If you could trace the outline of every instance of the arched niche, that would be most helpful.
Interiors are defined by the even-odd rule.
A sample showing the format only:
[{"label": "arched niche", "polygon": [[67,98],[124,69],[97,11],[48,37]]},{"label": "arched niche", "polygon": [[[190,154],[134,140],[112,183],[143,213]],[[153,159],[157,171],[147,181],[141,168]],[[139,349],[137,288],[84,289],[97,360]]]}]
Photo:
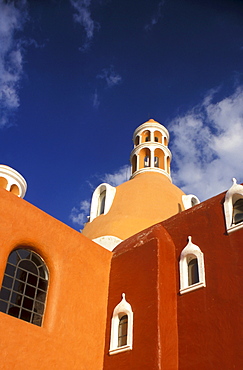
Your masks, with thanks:
[{"label": "arched niche", "polygon": [[8,182],[6,178],[2,177],[0,177],[0,187],[4,189],[7,189]]},{"label": "arched niche", "polygon": [[159,131],[155,131],[154,134],[154,141],[157,142],[162,143],[162,133]]},{"label": "arched niche", "polygon": [[154,167],[157,167],[161,169],[165,170],[164,161],[164,154],[163,150],[162,150],[158,148],[156,150],[155,148],[154,155],[155,160],[154,163]]},{"label": "arched niche", "polygon": [[139,155],[139,168],[142,168],[149,167],[151,163],[151,156],[150,149],[146,148],[144,148],[140,150]]},{"label": "arched niche", "polygon": [[20,192],[19,193],[19,188],[16,184],[12,184],[14,185],[11,185],[10,190],[10,192],[18,196]]},{"label": "arched niche", "polygon": [[143,131],[141,135],[142,141],[142,143],[151,141],[151,132],[148,130],[144,130],[146,131]]}]

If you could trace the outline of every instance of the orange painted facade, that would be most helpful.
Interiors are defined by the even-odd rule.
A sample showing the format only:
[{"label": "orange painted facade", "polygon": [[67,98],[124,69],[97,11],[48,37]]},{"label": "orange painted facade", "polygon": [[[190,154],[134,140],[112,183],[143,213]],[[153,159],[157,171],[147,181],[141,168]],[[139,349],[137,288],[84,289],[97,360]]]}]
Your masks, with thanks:
[{"label": "orange painted facade", "polygon": [[45,213],[5,190],[0,189],[0,205],[1,211],[0,234],[1,245],[0,252],[0,279],[2,280],[8,256],[11,251],[16,248],[27,248],[35,251],[43,258],[48,268],[50,278],[43,324],[40,327],[0,312],[0,323],[2,338],[0,343],[1,359],[1,369],[84,369],[102,369],[106,320],[107,300],[111,253]]}]

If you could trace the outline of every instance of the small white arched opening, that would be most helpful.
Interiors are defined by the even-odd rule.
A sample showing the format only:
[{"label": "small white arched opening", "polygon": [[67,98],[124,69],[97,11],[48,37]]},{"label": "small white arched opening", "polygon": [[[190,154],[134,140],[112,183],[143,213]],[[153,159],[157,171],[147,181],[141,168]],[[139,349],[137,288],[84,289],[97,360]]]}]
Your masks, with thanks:
[{"label": "small white arched opening", "polygon": [[91,202],[90,217],[90,222],[91,222],[98,216],[99,216],[103,214],[107,214],[111,207],[116,192],[116,188],[106,183],[103,183],[97,187],[93,194]]},{"label": "small white arched opening", "polygon": [[200,200],[194,195],[190,194],[188,195],[182,195],[182,200],[185,210],[190,208],[198,204],[200,204]]},{"label": "small white arched opening", "polygon": [[229,190],[227,192],[225,196],[224,206],[224,210],[226,226],[227,232],[229,233],[233,231],[237,230],[243,227],[243,186],[238,184],[235,178],[233,178],[233,184]]},{"label": "small white arched opening", "polygon": [[121,302],[114,308],[111,324],[111,332],[110,345],[109,354],[111,355],[122,352],[127,351],[132,349],[133,335],[133,312],[130,304],[126,300],[123,292]]},{"label": "small white arched opening", "polygon": [[188,238],[188,243],[185,248],[181,252],[179,265],[180,275],[180,295],[196,289],[206,286],[205,277],[204,256],[202,252],[198,246],[192,243],[190,235]]}]

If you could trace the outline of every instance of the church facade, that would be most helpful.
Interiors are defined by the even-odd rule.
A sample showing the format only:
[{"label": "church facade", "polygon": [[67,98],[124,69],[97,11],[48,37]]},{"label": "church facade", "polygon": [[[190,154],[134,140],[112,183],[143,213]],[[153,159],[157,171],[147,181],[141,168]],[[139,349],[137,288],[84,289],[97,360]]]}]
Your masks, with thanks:
[{"label": "church facade", "polygon": [[135,129],[133,140],[134,146],[130,157],[132,170],[131,179],[115,188],[107,184],[101,184],[93,193],[89,220],[81,234],[25,201],[26,182],[18,172],[6,166],[0,166],[0,205],[1,209],[0,232],[0,323],[2,335],[1,344],[1,369],[59,369],[106,370],[121,369],[138,370],[239,369],[243,367],[242,323],[243,229],[243,188],[234,178],[232,187],[228,191],[201,203],[195,195],[187,195],[172,183],[170,172],[171,153],[168,147],[170,135],[164,126],[151,119]]}]

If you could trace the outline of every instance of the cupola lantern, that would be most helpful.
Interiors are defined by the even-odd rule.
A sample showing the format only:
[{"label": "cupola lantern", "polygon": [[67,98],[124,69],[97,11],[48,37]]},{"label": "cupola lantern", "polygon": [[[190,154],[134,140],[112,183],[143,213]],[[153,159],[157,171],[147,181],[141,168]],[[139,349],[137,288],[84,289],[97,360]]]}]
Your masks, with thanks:
[{"label": "cupola lantern", "polygon": [[133,178],[138,174],[145,172],[156,172],[161,173],[168,177],[171,182],[170,169],[170,164],[172,155],[168,148],[169,138],[169,133],[167,129],[162,125],[156,121],[151,119],[139,126],[135,131],[133,136],[134,148],[131,153],[130,159],[132,167],[132,173],[131,178]]}]

